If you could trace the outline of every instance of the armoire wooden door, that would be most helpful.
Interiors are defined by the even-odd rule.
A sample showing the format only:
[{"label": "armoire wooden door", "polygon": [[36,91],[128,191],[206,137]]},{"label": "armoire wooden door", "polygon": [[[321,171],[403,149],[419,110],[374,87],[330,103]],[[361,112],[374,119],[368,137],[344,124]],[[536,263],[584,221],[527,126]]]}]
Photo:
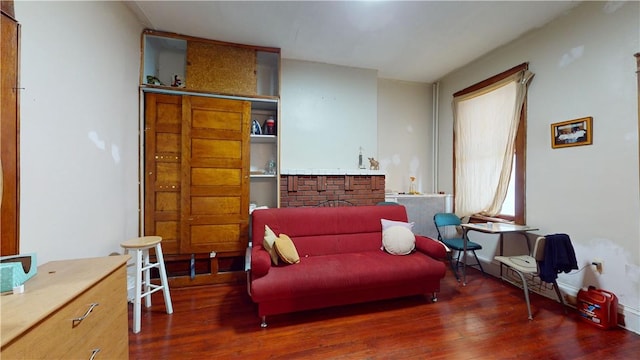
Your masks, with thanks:
[{"label": "armoire wooden door", "polygon": [[0,97],[1,118],[0,129],[0,146],[1,150],[0,169],[1,210],[0,217],[0,255],[14,255],[19,253],[19,122],[19,34],[20,26],[13,17],[13,3],[3,1],[0,22],[1,33],[0,40],[0,72],[1,76]]},{"label": "armoire wooden door", "polygon": [[251,104],[246,101],[202,97],[145,93],[145,143],[144,147],[145,191],[144,208],[145,234],[162,236],[164,253],[171,254],[219,253],[244,251],[248,243],[249,201],[249,137]]}]

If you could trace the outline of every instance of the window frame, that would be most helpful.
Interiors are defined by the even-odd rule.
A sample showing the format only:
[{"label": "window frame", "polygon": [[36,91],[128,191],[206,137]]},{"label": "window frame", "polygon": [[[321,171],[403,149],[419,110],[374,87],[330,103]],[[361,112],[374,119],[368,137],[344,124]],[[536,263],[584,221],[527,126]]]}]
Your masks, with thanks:
[{"label": "window frame", "polygon": [[[499,214],[493,217],[489,217],[479,214],[475,214],[470,217],[470,222],[485,222],[489,221],[498,222],[509,222],[522,225],[526,224],[526,216],[525,212],[526,208],[526,133],[527,107],[527,99],[528,95],[526,93],[520,115],[520,119],[515,140],[515,173],[514,190],[514,208],[515,216]],[[528,63],[526,62],[470,86],[453,94],[453,97],[461,96],[484,88],[502,80],[520,71],[528,70]],[[456,191],[456,165],[455,148],[457,139],[454,131],[453,148],[453,191],[455,197]]]}]

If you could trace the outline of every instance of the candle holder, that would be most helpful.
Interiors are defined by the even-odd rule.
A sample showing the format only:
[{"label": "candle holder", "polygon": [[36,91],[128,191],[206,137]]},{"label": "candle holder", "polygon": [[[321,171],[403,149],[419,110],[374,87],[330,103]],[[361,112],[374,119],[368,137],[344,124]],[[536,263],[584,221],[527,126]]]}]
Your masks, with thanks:
[{"label": "candle holder", "polygon": [[414,195],[419,194],[416,189],[415,182],[416,178],[413,176],[411,176],[410,179],[409,193],[410,195]]}]

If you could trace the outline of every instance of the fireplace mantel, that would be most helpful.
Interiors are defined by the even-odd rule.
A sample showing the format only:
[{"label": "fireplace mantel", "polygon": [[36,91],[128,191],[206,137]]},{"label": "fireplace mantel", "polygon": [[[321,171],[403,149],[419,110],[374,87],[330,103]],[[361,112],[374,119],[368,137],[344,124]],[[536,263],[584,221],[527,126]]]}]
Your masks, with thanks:
[{"label": "fireplace mantel", "polygon": [[379,170],[359,169],[281,169],[281,175],[356,175],[383,176],[385,175],[384,171]]}]

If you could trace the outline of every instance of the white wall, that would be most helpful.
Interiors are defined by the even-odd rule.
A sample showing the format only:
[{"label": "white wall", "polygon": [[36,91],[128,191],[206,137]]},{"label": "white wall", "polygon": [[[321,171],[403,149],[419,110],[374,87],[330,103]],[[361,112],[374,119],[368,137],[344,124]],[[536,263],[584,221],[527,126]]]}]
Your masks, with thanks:
[{"label": "white wall", "polygon": [[432,188],[432,93],[430,84],[382,79],[377,79],[377,71],[288,59],[283,59],[282,68],[280,140],[281,169],[286,173],[290,171],[337,170],[358,169],[359,147],[363,147],[363,165],[369,170],[369,156],[380,161],[380,170],[386,174],[386,189],[404,192],[409,190],[409,177],[415,175],[418,192],[430,192]]},{"label": "white wall", "polygon": [[287,59],[283,59],[282,66],[280,139],[281,145],[281,169],[358,169],[358,148],[363,147],[364,164],[368,167],[367,157],[378,157],[377,140],[377,74],[375,70],[362,69]]},{"label": "white wall", "polygon": [[107,255],[113,251],[120,251],[119,242],[138,235],[138,89],[141,27],[130,11],[120,2],[42,2],[16,1],[15,6],[16,17],[21,24],[21,102],[20,243],[20,252],[37,252],[39,264],[53,260]]},{"label": "white wall", "polygon": [[[581,268],[597,258],[604,260],[604,273],[598,276],[589,268],[576,274],[561,274],[558,281],[565,290],[576,291],[582,286],[593,285],[616,292],[624,310],[628,328],[640,332],[640,231],[639,158],[635,52],[640,51],[640,11],[638,2],[585,2],[558,19],[473,63],[444,77],[441,82],[439,138],[439,183],[452,191],[451,151],[452,147],[452,125],[451,102],[453,93],[523,62],[529,62],[530,70],[536,74],[529,88],[528,102],[526,211],[527,223],[540,228],[539,234],[569,233]],[[586,116],[593,116],[593,145],[558,149],[551,149],[550,124]],[[494,255],[485,251],[482,256],[489,261]]]},{"label": "white wall", "polygon": [[378,79],[378,148],[380,167],[386,174],[385,182],[387,189],[397,192],[409,192],[410,176],[416,176],[416,190],[422,193],[428,193],[432,192],[433,163],[432,158],[432,93],[430,84],[382,79]]}]

